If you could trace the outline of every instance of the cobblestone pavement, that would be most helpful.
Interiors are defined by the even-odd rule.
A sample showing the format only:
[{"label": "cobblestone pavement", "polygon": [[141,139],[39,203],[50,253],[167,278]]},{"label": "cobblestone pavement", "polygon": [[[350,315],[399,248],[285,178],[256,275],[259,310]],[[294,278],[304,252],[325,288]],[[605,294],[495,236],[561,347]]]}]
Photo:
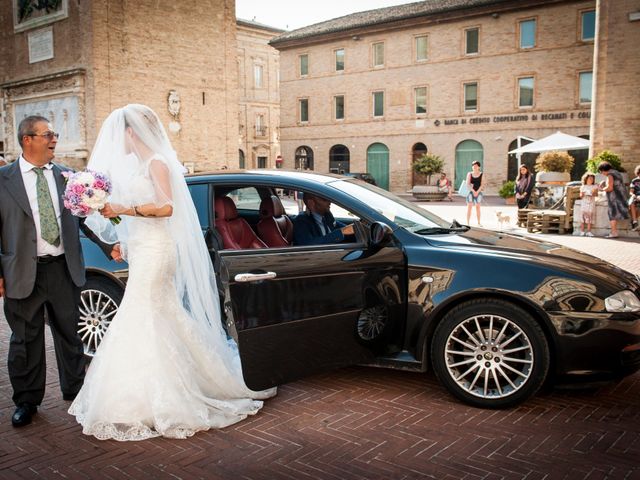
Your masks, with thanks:
[{"label": "cobblestone pavement", "polygon": [[[13,411],[6,361],[9,331],[4,316],[0,317],[0,479],[29,478],[81,479],[88,478],[131,479],[361,479],[528,479],[640,479],[640,373],[594,390],[546,390],[520,407],[504,411],[480,410],[460,404],[446,393],[432,375],[358,367],[348,368],[284,385],[258,415],[227,429],[202,432],[187,440],[154,439],[141,442],[100,441],[84,436],[73,418],[66,413],[69,403],[61,399],[51,338],[47,333],[48,379],[46,397],[32,424],[19,430],[11,427],[10,418]],[[636,273],[640,273],[640,242],[547,235],[543,237],[597,254]],[[427,207],[443,217],[465,219],[464,205],[437,203]],[[489,204],[484,210],[487,226],[492,227],[491,214],[505,207]]]}]

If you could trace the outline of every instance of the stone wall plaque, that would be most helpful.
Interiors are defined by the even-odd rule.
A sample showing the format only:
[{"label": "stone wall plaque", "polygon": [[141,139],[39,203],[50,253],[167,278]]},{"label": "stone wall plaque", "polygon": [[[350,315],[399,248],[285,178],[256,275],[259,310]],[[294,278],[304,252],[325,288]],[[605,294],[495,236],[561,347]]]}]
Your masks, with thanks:
[{"label": "stone wall plaque", "polygon": [[33,31],[28,33],[29,61],[30,64],[54,58],[53,35],[52,27],[47,27],[42,29]]},{"label": "stone wall plaque", "polygon": [[17,127],[21,120],[30,115],[39,115],[48,118],[52,124],[55,131],[60,134],[58,142],[61,150],[66,150],[82,143],[82,136],[80,130],[79,99],[78,96],[72,95],[69,96],[34,100],[16,103],[14,107],[14,131],[17,131]]}]

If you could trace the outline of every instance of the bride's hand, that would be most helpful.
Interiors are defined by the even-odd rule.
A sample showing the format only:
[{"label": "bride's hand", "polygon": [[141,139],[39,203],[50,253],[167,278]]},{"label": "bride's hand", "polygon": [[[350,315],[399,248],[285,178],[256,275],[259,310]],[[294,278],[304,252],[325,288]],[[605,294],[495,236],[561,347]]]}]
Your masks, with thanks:
[{"label": "bride's hand", "polygon": [[103,216],[103,217],[108,218],[108,219],[117,217],[119,215],[116,211],[117,207],[117,205],[113,205],[109,203],[106,203],[104,207],[99,211]]}]

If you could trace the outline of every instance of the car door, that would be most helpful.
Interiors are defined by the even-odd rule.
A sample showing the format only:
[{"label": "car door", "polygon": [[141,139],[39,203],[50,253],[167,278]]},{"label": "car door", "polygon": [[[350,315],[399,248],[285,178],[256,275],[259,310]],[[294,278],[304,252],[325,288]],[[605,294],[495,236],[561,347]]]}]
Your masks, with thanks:
[{"label": "car door", "polygon": [[[246,383],[250,388],[258,390],[288,382],[318,372],[346,365],[370,362],[381,351],[401,344],[399,337],[405,316],[406,269],[403,251],[397,244],[371,250],[363,240],[352,243],[271,249],[243,250],[228,250],[219,252],[227,281],[225,293],[225,311],[229,333],[237,339]],[[388,322],[377,338],[372,338],[360,329],[363,316],[381,311]]]}]

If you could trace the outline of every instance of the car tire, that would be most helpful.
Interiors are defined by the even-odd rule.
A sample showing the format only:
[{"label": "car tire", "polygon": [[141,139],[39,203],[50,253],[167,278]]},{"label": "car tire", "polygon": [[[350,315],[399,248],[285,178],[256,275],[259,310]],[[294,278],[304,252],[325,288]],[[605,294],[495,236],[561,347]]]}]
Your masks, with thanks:
[{"label": "car tire", "polygon": [[78,323],[78,333],[83,342],[85,355],[92,357],[100,344],[121,302],[124,293],[123,289],[109,279],[98,277],[90,277],[81,289],[80,300],[80,315]]},{"label": "car tire", "polygon": [[509,302],[493,299],[484,299],[465,302],[451,310],[443,319],[434,332],[431,351],[432,364],[437,377],[451,394],[468,404],[483,408],[508,408],[523,402],[537,392],[544,383],[550,364],[550,353],[546,338],[540,326],[532,316],[521,308]]}]

